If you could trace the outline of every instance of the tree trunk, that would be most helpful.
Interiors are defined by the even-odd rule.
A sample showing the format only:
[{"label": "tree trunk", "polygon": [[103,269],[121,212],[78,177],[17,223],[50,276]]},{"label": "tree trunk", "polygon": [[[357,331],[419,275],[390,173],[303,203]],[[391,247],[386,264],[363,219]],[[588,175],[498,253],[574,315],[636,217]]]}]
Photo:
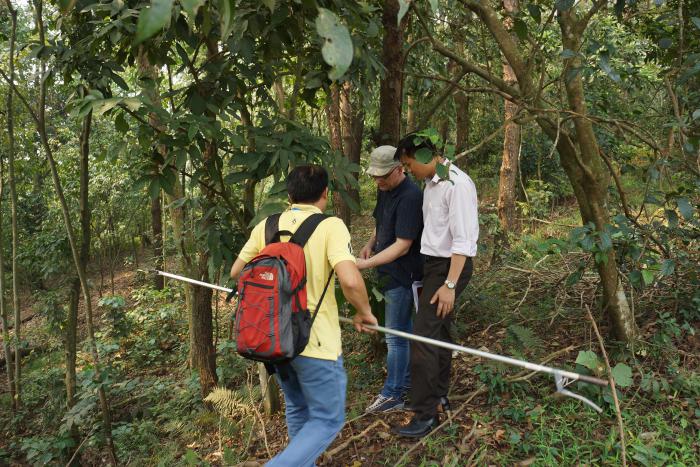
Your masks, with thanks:
[{"label": "tree trunk", "polygon": [[[90,224],[91,220],[91,212],[89,204],[89,139],[91,132],[92,111],[83,119],[80,137],[80,216],[81,234],[80,257],[81,266],[85,271],[89,260],[91,236]],[[65,378],[66,390],[66,405],[69,410],[75,403],[77,383],[76,373],[78,312],[80,292],[80,281],[76,276],[71,283],[69,304],[64,339],[65,346],[66,370]]]},{"label": "tree trunk", "polygon": [[[520,125],[510,120],[518,113],[517,105],[509,100],[504,100],[504,121],[505,125],[501,167],[499,181],[499,192],[497,204],[498,215],[500,224],[500,245],[508,246],[508,235],[515,229],[515,215],[516,189],[518,170],[521,133]],[[517,82],[515,74],[508,62],[503,60],[503,79],[508,85],[515,86]],[[504,0],[503,3],[507,14],[516,15],[518,8],[518,0]],[[508,15],[504,21],[507,30],[512,28],[512,18]]]},{"label": "tree trunk", "polygon": [[[563,59],[566,93],[569,106],[568,111],[572,111],[575,133],[575,140],[565,131],[558,133],[555,125],[545,117],[537,116],[536,121],[550,139],[556,140],[562,166],[566,172],[578,201],[583,223],[593,222],[597,231],[603,231],[609,221],[606,198],[609,175],[600,158],[592,123],[587,118],[581,75],[569,71],[580,68],[582,62],[578,56]],[[496,11],[486,3],[473,0],[464,0],[465,4],[480,17],[498,44],[501,51],[517,77],[521,97],[532,99],[530,103],[534,108],[541,108],[540,94],[533,84],[532,71],[519,51],[517,45],[502,23]],[[603,309],[610,317],[616,337],[628,343],[632,342],[637,332],[634,317],[617,273],[615,250],[607,251],[607,261],[598,263],[597,267],[603,290]],[[584,16],[577,20],[576,16],[577,6],[557,14],[564,49],[578,50],[589,19]],[[512,94],[512,87],[491,76],[489,80],[501,89]],[[465,60],[463,66],[471,66]]]},{"label": "tree trunk", "polygon": [[[456,144],[455,152],[460,153],[468,149],[469,145],[470,119],[470,98],[468,94],[458,89],[453,95],[455,106],[455,120],[456,130],[455,146]],[[466,169],[467,158],[463,158],[457,163],[460,168]],[[468,78],[466,78],[467,82],[468,84]]]},{"label": "tree trunk", "polygon": [[407,97],[406,128],[406,134],[416,131],[416,118],[415,99],[413,95],[409,92]]},{"label": "tree trunk", "polygon": [[[153,259],[154,268],[158,270],[163,270],[163,225],[161,203],[161,192],[159,191],[158,196],[154,198],[151,198],[151,219],[153,238],[153,249],[154,261]],[[154,281],[153,285],[156,290],[162,290],[164,286],[164,277],[158,274],[154,274]]]},{"label": "tree trunk", "polygon": [[[13,300],[15,356],[13,382],[14,380],[14,390],[13,406],[16,411],[21,405],[21,354],[20,350],[21,340],[21,312],[18,291],[18,273],[17,266],[18,244],[17,219],[17,206],[18,202],[16,190],[14,163],[15,159],[13,105],[13,94],[12,87],[8,85],[7,109],[8,143],[8,166],[9,170],[8,179],[10,189],[11,205],[11,225],[12,245],[11,249],[12,271],[12,294]],[[7,5],[11,19],[11,32],[9,52],[9,79],[14,82],[14,52],[16,36],[17,12],[7,0]]]},{"label": "tree trunk", "polygon": [[[66,230],[74,262],[80,282],[87,315],[87,326],[91,352],[96,373],[101,375],[101,367],[94,332],[92,306],[85,270],[81,262],[70,215],[50,143],[49,143],[45,124],[46,80],[42,80],[39,89],[38,111],[34,116],[38,132],[51,169],[52,177],[56,194],[59,200]],[[113,465],[118,465],[111,429],[111,413],[105,387],[109,383],[105,382],[99,386],[98,392],[103,419],[104,435],[107,443],[110,461]],[[45,46],[45,38],[42,8],[42,0],[35,0],[36,17],[40,45]],[[46,68],[46,61],[42,58],[40,68],[41,76],[45,76]]]},{"label": "tree trunk", "polygon": [[[364,128],[364,112],[360,109],[354,112],[351,98],[353,91],[353,85],[349,82],[345,82],[340,93],[340,114],[343,154],[349,161],[359,166],[360,162],[362,136]],[[338,215],[345,223],[349,228],[351,224],[352,207],[335,192],[334,204]],[[358,186],[347,186],[347,194],[354,203],[359,206],[360,200]],[[359,172],[356,171],[352,173],[354,178],[359,184]]]},{"label": "tree trunk", "polygon": [[[341,115],[341,92],[338,83],[332,83],[330,87],[330,91],[327,96],[328,102],[326,106],[326,113],[328,121],[330,140],[330,145],[331,149],[339,152],[344,155],[346,152],[343,146],[343,121]],[[349,212],[339,192],[333,191],[333,204],[336,214],[342,219],[344,214],[349,217]]]},{"label": "tree trunk", "polygon": [[404,17],[400,25],[397,25],[399,6],[398,0],[385,0],[383,7],[382,22],[384,33],[382,51],[382,63],[386,70],[386,74],[380,81],[379,131],[374,141],[378,145],[388,144],[395,146],[400,139],[401,125],[401,113],[403,94],[403,32],[405,28],[408,15]]},{"label": "tree trunk", "polygon": [[[198,370],[202,397],[206,397],[216,385],[218,381],[216,373],[216,351],[213,345],[212,337],[213,333],[212,318],[212,290],[206,287],[195,287],[193,293],[193,299],[191,312],[192,316],[192,331],[193,339],[192,360],[193,368]],[[199,274],[196,279],[209,283],[208,266],[208,253],[202,252],[199,259]]]},{"label": "tree trunk", "polygon": [[[0,247],[0,317],[2,326],[3,350],[5,361],[5,368],[7,373],[9,394],[13,402],[15,399],[15,388],[14,383],[11,353],[9,327],[8,312],[5,301],[5,287],[4,248]],[[4,167],[3,162],[0,158],[0,239],[3,238],[2,209],[1,203],[4,193]],[[11,114],[8,114],[9,118],[11,118]],[[14,411],[14,402],[12,406]]]},{"label": "tree trunk", "polygon": [[[162,107],[162,101],[157,86],[159,79],[158,69],[150,64],[145,49],[141,46],[138,51],[137,59],[138,71],[143,91],[153,106]],[[157,196],[151,198],[150,214],[153,239],[153,267],[158,270],[163,270],[163,229],[162,206],[162,190],[158,190]],[[160,170],[168,149],[163,145],[159,145],[153,151],[150,157],[155,170]],[[152,127],[157,129],[162,127],[160,120],[155,112],[149,112],[149,123]],[[157,290],[162,290],[164,286],[164,276],[153,274],[153,287]]]},{"label": "tree trunk", "polygon": [[[592,122],[587,118],[583,82],[579,73],[566,73],[573,68],[580,68],[581,61],[578,55],[564,60],[565,66],[564,74],[570,78],[565,81],[565,88],[569,107],[575,117],[573,119],[578,152],[561,154],[561,162],[571,181],[578,201],[584,223],[592,222],[598,232],[604,231],[609,223],[609,214],[607,204],[607,191],[610,175],[600,156],[596,136],[594,132]],[[626,342],[632,342],[637,334],[635,319],[618,274],[615,251],[612,249],[605,253],[607,260],[597,262],[597,267],[603,291],[602,307],[611,320],[615,337]],[[562,34],[562,42],[565,49],[579,50],[583,34],[570,10],[559,14],[558,19]]]}]

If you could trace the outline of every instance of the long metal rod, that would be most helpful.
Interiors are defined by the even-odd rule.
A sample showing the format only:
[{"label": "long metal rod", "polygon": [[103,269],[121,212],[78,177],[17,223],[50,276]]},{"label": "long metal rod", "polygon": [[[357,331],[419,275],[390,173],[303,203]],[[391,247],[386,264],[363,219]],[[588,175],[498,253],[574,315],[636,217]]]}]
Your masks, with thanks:
[{"label": "long metal rod", "polygon": [[[550,367],[483,351],[447,342],[437,340],[413,334],[376,325],[362,325],[366,328],[384,333],[393,335],[411,340],[425,343],[455,351],[461,352],[523,368],[538,372],[542,372],[566,378],[572,382],[578,380],[601,386],[608,386],[608,381],[602,379],[565,370]],[[197,285],[229,293],[232,292],[232,289],[157,270],[151,270],[155,273],[163,276]],[[339,321],[352,324],[352,319],[340,316]]]}]

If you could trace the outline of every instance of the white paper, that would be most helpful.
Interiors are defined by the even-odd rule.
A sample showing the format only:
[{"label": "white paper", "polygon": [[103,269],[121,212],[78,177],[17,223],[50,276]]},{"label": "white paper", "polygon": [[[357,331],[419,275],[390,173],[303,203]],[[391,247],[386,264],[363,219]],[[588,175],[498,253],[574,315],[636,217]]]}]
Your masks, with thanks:
[{"label": "white paper", "polygon": [[421,281],[414,281],[412,285],[412,289],[414,304],[416,312],[417,313],[418,312],[419,300],[419,295],[421,291],[422,293],[423,282]]}]

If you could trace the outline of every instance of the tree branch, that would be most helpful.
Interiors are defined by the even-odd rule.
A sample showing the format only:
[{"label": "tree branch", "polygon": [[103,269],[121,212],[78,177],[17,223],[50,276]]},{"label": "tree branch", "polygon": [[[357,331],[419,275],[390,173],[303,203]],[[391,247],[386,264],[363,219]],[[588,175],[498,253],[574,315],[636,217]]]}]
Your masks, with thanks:
[{"label": "tree branch", "polygon": [[444,56],[452,59],[468,72],[473,73],[488,82],[494,85],[501,90],[513,96],[520,95],[520,92],[515,88],[511,86],[503,80],[493,75],[484,69],[475,65],[463,57],[457,54],[448,48],[431,34],[421,14],[416,7],[416,13],[420,24],[426,34],[432,45],[434,50]]},{"label": "tree branch", "polygon": [[457,73],[454,79],[448,81],[442,93],[438,96],[433,104],[426,114],[421,119],[417,127],[420,128],[424,128],[428,121],[444,102],[453,92],[460,82],[469,72],[462,67],[461,71]]},{"label": "tree branch", "polygon": [[39,120],[31,107],[26,99],[17,88],[16,86],[5,73],[0,67],[0,74],[12,89],[14,93],[20,100],[25,107],[36,124],[39,124]]}]

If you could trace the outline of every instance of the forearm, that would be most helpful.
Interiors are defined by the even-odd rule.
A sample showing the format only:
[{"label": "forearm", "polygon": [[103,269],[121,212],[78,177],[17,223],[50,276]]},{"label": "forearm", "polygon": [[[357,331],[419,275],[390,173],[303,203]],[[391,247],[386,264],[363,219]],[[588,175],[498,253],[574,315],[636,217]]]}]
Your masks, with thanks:
[{"label": "forearm", "polygon": [[447,275],[447,279],[454,283],[457,282],[463,270],[467,257],[463,255],[457,254],[452,254],[451,256],[450,267]]},{"label": "forearm", "polygon": [[406,254],[410,249],[412,242],[411,240],[397,239],[393,244],[388,247],[367,260],[367,267],[372,268],[389,263]]},{"label": "forearm", "polygon": [[361,314],[371,314],[371,311],[364,281],[356,265],[350,261],[341,261],[334,268],[345,297],[356,309]]},{"label": "forearm", "polygon": [[247,263],[240,259],[241,258],[236,258],[236,259],[232,266],[230,273],[230,277],[235,280],[237,280],[242,270]]},{"label": "forearm", "polygon": [[350,287],[341,285],[342,290],[345,297],[352,306],[361,314],[371,314],[371,311],[364,281],[360,281],[360,284]]}]

